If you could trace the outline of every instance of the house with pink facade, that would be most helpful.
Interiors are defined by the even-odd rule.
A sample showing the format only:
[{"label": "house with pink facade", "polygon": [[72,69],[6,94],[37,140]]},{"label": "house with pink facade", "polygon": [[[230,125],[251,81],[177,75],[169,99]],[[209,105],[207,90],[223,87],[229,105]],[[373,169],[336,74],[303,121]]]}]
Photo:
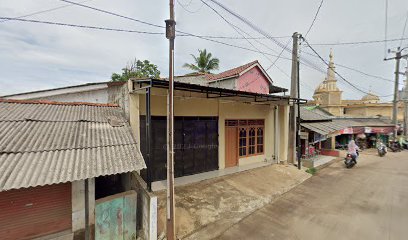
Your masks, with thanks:
[{"label": "house with pink facade", "polygon": [[216,74],[207,73],[203,74],[198,73],[190,74],[185,75],[176,77],[176,81],[213,87],[229,89],[240,91],[250,92],[262,94],[269,94],[274,92],[273,82],[271,77],[267,74],[265,70],[257,60],[251,62],[235,68],[227,70],[223,72]]}]

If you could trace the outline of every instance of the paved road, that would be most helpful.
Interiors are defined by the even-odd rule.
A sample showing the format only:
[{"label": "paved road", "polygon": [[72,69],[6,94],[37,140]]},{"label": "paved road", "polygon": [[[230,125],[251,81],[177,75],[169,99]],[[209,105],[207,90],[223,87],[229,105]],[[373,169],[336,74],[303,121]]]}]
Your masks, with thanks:
[{"label": "paved road", "polygon": [[376,239],[383,240],[408,239],[408,151],[398,153],[390,153],[383,158],[367,153],[360,156],[359,163],[352,169],[345,169],[342,162],[338,162],[324,169],[307,181],[284,195],[278,200],[255,212],[224,232],[218,239],[271,239],[284,240],[288,239],[315,240],[335,240],[340,239],[355,240],[371,240]]}]

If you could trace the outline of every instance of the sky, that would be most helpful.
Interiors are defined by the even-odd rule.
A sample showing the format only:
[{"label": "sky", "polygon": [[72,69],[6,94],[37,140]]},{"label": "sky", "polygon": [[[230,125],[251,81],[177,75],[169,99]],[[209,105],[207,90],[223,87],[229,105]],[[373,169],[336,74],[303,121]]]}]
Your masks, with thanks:
[{"label": "sky", "polygon": [[[0,19],[0,96],[9,94],[74,85],[84,83],[109,81],[112,73],[119,72],[132,59],[148,60],[157,65],[163,78],[168,75],[168,41],[163,34],[152,35],[77,28],[16,21],[12,20],[6,21]],[[385,10],[386,0],[325,0],[322,5],[312,28],[306,38],[309,43],[333,43],[378,40],[385,40]],[[305,34],[313,21],[321,0],[289,0],[285,1],[267,0],[217,0],[227,7],[249,20],[285,46],[294,32]],[[111,28],[163,33],[163,29],[147,25],[77,6],[58,0],[0,0],[0,17],[19,17],[36,12],[55,8],[59,9],[23,18],[27,19]],[[353,45],[311,45],[326,60],[332,47],[335,63],[388,79],[394,79],[395,61],[383,61],[384,57],[392,57],[393,53],[387,54],[385,49],[395,49],[401,45],[400,41]],[[275,61],[276,57],[220,44],[192,37],[178,36],[175,41],[175,75],[190,73],[182,65],[193,61],[191,54],[197,54],[199,49],[205,49],[221,60],[219,72],[256,60],[266,69]],[[236,30],[200,0],[175,0],[177,30],[199,35],[214,36],[243,37]],[[169,2],[165,0],[72,0],[90,6],[158,25],[164,25],[164,20],[169,17]],[[347,80],[363,91],[370,91],[382,97],[382,101],[392,101],[393,83],[375,78],[338,66],[337,71]],[[408,12],[408,0],[388,0],[387,39],[401,39]],[[282,56],[268,72],[275,85],[289,89],[291,68],[290,53],[284,51]],[[301,97],[310,99],[315,88],[324,80],[325,74],[300,64]],[[283,50],[270,39],[247,40],[243,39],[216,39],[220,41],[249,49],[258,49],[266,54],[277,55]],[[230,23],[253,37],[263,37],[247,25],[209,1],[204,0],[210,5]],[[343,99],[360,99],[364,94],[338,78],[338,86],[343,92]],[[302,43],[300,53],[302,57],[321,69],[326,70],[326,65],[315,56],[311,56],[312,51]],[[406,60],[401,60],[401,71],[405,71]],[[408,46],[408,40],[404,40],[401,47]],[[408,37],[408,25],[405,31],[405,37]]]}]

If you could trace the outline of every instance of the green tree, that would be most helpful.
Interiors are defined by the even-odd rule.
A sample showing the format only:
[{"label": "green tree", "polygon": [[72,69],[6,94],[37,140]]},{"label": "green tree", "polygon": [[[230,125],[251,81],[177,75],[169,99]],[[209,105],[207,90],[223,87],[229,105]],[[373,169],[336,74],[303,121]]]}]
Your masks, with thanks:
[{"label": "green tree", "polygon": [[184,67],[199,73],[210,73],[210,71],[219,69],[219,59],[217,58],[213,58],[211,53],[207,53],[206,49],[202,50],[197,50],[199,51],[199,55],[197,57],[192,54],[191,55],[194,59],[195,63],[191,64],[186,63],[182,66]]},{"label": "green tree", "polygon": [[111,81],[115,82],[120,81],[126,81],[130,78],[159,78],[160,76],[160,72],[157,68],[157,65],[155,65],[146,60],[143,61],[134,59],[134,60],[128,63],[126,67],[122,69],[122,73],[121,74],[115,73],[113,73],[111,77]]}]

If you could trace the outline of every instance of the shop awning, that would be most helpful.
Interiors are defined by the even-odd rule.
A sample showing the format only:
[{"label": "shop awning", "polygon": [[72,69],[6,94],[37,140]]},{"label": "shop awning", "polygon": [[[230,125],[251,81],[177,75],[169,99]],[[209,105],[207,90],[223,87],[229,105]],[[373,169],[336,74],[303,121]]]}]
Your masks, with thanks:
[{"label": "shop awning", "polygon": [[301,126],[315,132],[325,136],[333,136],[340,135],[340,130],[341,130],[348,127],[340,123],[330,121],[326,121],[324,122],[305,122],[301,123]]}]

